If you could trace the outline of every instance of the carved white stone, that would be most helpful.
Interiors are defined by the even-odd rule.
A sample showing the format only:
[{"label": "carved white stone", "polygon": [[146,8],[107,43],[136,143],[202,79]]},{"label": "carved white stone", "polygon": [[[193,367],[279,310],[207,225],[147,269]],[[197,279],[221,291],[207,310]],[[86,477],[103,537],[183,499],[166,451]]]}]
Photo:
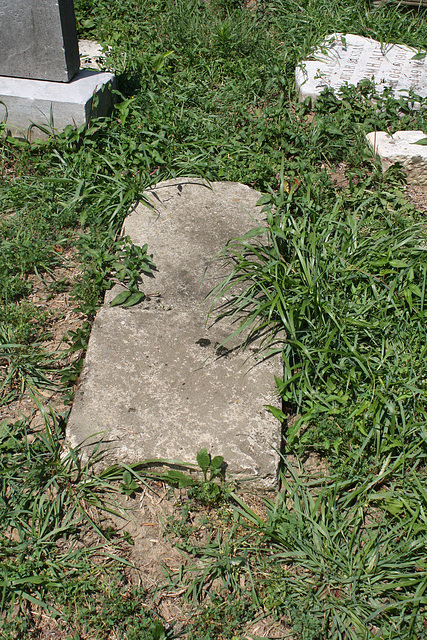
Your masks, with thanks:
[{"label": "carved white stone", "polygon": [[337,33],[327,37],[325,41],[314,53],[311,60],[304,60],[296,69],[296,86],[301,102],[309,96],[314,102],[326,87],[336,90],[347,83],[356,86],[361,80],[373,78],[378,90],[382,91],[385,86],[393,87],[395,97],[406,96],[411,88],[420,97],[427,97],[427,58],[417,60],[413,59],[418,51],[403,45],[382,44],[372,39],[350,34],[345,35]]},{"label": "carved white stone", "polygon": [[99,70],[104,69],[105,53],[102,46],[98,42],[85,39],[80,39],[79,42],[80,66],[81,69],[95,69]]},{"label": "carved white stone", "polygon": [[382,167],[384,171],[394,163],[398,163],[402,164],[407,174],[408,182],[417,184],[427,186],[427,146],[416,144],[415,143],[427,137],[422,131],[399,131],[392,135],[381,131],[367,134],[367,138],[371,147],[374,151],[381,159]]}]

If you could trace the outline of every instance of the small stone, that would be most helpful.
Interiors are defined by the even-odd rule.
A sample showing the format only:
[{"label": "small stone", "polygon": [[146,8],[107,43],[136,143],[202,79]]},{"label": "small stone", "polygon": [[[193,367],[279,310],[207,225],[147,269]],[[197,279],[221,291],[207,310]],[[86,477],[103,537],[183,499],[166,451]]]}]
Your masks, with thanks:
[{"label": "small stone", "polygon": [[80,39],[79,42],[80,64],[80,68],[85,68],[89,69],[102,70],[104,69],[105,53],[102,46],[98,42],[84,39]]},{"label": "small stone", "polygon": [[383,44],[371,39],[355,35],[338,33],[329,36],[314,53],[310,60],[306,59],[296,68],[296,84],[299,100],[303,101],[309,96],[313,103],[326,87],[336,90],[347,84],[355,86],[361,81],[374,79],[377,90],[380,92],[387,86],[392,88],[396,97],[407,96],[411,88],[420,97],[427,97],[427,58],[418,60],[412,59],[419,51],[403,45]]},{"label": "small stone", "polygon": [[427,146],[416,144],[419,141],[427,138],[426,134],[421,131],[398,131],[394,134],[390,135],[385,132],[380,131],[367,134],[367,138],[371,147],[381,160],[383,171],[389,168],[392,164],[399,163],[403,166],[406,172],[408,182],[423,186],[427,186]]}]

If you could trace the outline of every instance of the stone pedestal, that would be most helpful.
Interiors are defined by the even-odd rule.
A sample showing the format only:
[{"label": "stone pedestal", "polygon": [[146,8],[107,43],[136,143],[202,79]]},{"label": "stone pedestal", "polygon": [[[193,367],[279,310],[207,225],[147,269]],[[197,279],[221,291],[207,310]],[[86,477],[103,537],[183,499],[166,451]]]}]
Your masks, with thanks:
[{"label": "stone pedestal", "polygon": [[79,126],[89,122],[91,117],[106,115],[113,106],[113,98],[111,90],[114,86],[115,79],[112,73],[101,73],[89,70],[82,70],[68,83],[54,82],[6,77],[0,77],[0,122],[5,122],[6,128],[6,133],[15,137],[26,138],[32,141],[39,139],[45,139],[55,132],[61,132],[68,124]]},{"label": "stone pedestal", "polygon": [[80,126],[87,123],[91,117],[107,115],[113,104],[112,88],[115,82],[112,74],[86,70],[79,71],[80,61],[73,0],[0,0],[0,123],[5,125],[6,134],[31,140],[42,139],[62,130],[68,125]]}]

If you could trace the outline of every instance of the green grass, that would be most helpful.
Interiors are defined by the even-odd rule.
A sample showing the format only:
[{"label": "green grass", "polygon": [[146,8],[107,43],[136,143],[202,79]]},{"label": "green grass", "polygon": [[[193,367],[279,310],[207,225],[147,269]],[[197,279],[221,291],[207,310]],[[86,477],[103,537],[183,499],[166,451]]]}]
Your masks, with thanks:
[{"label": "green grass", "polygon": [[[192,568],[193,576],[187,579],[188,597],[196,597],[215,580],[221,583],[211,602],[200,614],[202,620],[210,618],[214,610],[224,629],[231,623],[225,614],[232,602],[237,614],[239,602],[251,619],[268,614],[292,630],[296,637],[311,640],[319,638],[355,640],[373,638],[425,638],[425,593],[427,586],[425,559],[426,524],[425,515],[426,490],[417,478],[418,466],[404,468],[401,461],[392,465],[385,463],[379,474],[362,477],[356,474],[349,480],[337,475],[321,480],[311,478],[287,465],[282,490],[275,499],[268,502],[268,515],[263,519],[236,495],[238,524],[247,523],[245,535],[237,526],[211,540],[202,548],[194,547],[195,564]],[[235,615],[233,632],[219,637],[241,637],[249,618]],[[215,638],[215,632],[202,637]]]},{"label": "green grass", "polygon": [[[220,290],[233,296],[225,312],[251,331],[264,333],[266,345],[283,353],[284,377],[276,382],[284,403],[278,417],[288,422],[284,452],[302,458],[319,455],[330,477],[319,481],[284,464],[282,488],[262,519],[230,489],[209,481],[193,487],[192,496],[209,505],[218,497],[234,500],[234,516],[201,544],[194,544],[191,501],[177,529],[186,552],[195,556],[195,567],[174,579],[198,605],[183,637],[230,640],[244,637],[250,620],[268,614],[299,640],[426,638],[426,420],[425,331],[426,271],[425,216],[406,201],[403,173],[395,166],[383,175],[363,136],[371,130],[427,129],[425,100],[417,112],[387,91],[380,97],[368,81],[356,88],[344,87],[338,96],[326,91],[314,106],[296,103],[293,69],[328,33],[345,32],[427,49],[426,13],[404,9],[392,1],[378,10],[359,0],[263,0],[249,10],[238,0],[119,0],[74,0],[80,36],[97,39],[111,48],[106,63],[117,73],[118,103],[111,116],[84,127],[54,133],[49,141],[31,144],[2,137],[0,169],[0,409],[29,394],[38,402],[47,388],[70,400],[95,313],[106,290],[119,280],[128,290],[126,305],[138,301],[153,269],[149,246],[140,250],[120,236],[122,221],[148,185],[180,174],[243,182],[261,191],[268,228],[229,244],[226,253],[231,273]],[[59,451],[66,417],[45,409],[45,430],[31,434],[28,420],[0,422],[0,610],[7,615],[0,637],[34,637],[37,624],[30,610],[39,607],[57,620],[64,637],[116,638],[172,638],[173,632],[147,608],[151,595],[129,587],[112,545],[104,572],[93,560],[102,537],[98,510],[111,503],[117,482],[128,493],[145,477],[121,470],[100,478],[72,452],[62,459]],[[46,283],[47,296],[66,291],[82,321],[67,337],[69,354],[46,348],[55,314],[48,304],[31,299],[36,278]],[[82,272],[77,284],[57,275],[71,251]],[[330,178],[337,165],[346,181],[342,190]],[[79,354],[73,365],[64,357]]]},{"label": "green grass", "polygon": [[[222,299],[228,294],[230,302],[221,307],[220,317],[227,315],[240,323],[240,330],[249,330],[247,341],[259,335],[264,336],[266,345],[282,353],[284,368],[283,380],[278,381],[278,388],[284,403],[298,418],[287,432],[288,445],[298,438],[301,450],[317,442],[321,449],[342,459],[349,447],[356,453],[362,446],[365,454],[373,453],[380,459],[390,451],[405,449],[408,440],[422,435],[427,413],[425,377],[426,317],[425,313],[427,261],[425,225],[403,223],[385,207],[381,192],[373,192],[367,197],[359,190],[359,198],[329,197],[316,198],[310,174],[305,174],[305,184],[275,196],[263,196],[267,226],[249,232],[246,238],[230,242],[225,252],[225,258],[233,267],[230,275],[213,293]],[[284,420],[286,414],[272,410]],[[237,284],[240,293],[232,295]]]},{"label": "green grass", "polygon": [[34,433],[26,419],[10,425],[6,419],[0,423],[0,610],[2,617],[0,637],[8,640],[17,637],[33,637],[39,628],[37,618],[41,613],[63,632],[62,637],[88,637],[101,640],[114,631],[116,638],[155,639],[161,640],[169,636],[163,623],[145,605],[151,594],[132,585],[124,574],[128,538],[101,524],[106,512],[123,514],[116,500],[122,470],[112,468],[100,475],[93,472],[96,454],[86,463],[82,462],[78,450],[62,451],[65,421],[52,410],[46,411],[40,406],[46,429]]}]

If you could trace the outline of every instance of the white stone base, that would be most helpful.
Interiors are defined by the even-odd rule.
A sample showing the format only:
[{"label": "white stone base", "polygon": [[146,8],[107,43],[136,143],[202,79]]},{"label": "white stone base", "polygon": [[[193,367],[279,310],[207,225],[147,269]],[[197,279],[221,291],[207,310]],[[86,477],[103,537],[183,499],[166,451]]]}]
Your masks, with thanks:
[{"label": "white stone base", "polygon": [[89,70],[82,70],[68,83],[43,81],[0,76],[0,122],[6,123],[6,133],[15,137],[24,138],[31,140],[46,139],[55,132],[60,132],[68,125],[78,126],[88,123],[91,117],[107,115],[113,104],[114,100],[111,89],[114,88],[115,78],[112,73],[101,73]]},{"label": "white stone base", "polygon": [[399,131],[391,136],[384,132],[374,132],[367,134],[367,138],[374,151],[381,159],[382,167],[384,171],[394,163],[398,163],[402,164],[407,174],[407,178],[409,183],[427,186],[427,146],[415,144],[418,141],[427,137],[422,131]]}]

